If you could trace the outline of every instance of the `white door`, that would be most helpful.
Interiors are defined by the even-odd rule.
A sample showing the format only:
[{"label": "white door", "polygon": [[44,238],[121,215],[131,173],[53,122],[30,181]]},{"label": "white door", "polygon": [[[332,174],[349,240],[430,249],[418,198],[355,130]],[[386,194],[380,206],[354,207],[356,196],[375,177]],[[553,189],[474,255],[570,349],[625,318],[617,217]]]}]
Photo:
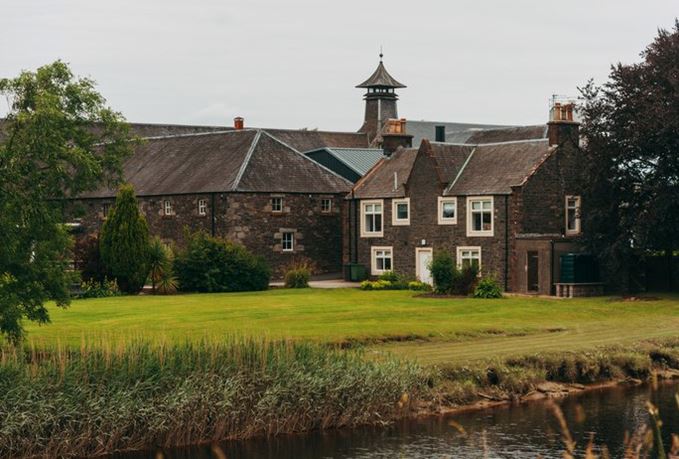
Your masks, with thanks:
[{"label": "white door", "polygon": [[429,284],[433,284],[433,280],[431,274],[429,266],[431,262],[433,257],[433,253],[431,248],[416,248],[416,274],[419,280]]}]

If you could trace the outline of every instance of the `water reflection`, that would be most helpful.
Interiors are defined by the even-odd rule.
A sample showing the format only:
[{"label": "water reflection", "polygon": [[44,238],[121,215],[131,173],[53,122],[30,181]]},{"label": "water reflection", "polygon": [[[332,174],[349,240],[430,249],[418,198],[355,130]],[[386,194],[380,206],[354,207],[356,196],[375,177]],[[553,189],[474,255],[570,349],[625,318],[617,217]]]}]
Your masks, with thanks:
[{"label": "water reflection", "polygon": [[[175,450],[163,452],[166,459],[221,459],[221,451],[229,459],[306,459],[457,458],[479,458],[485,449],[488,458],[561,458],[563,450],[559,426],[547,405],[541,401],[527,404],[461,414],[456,416],[431,418],[403,422],[384,428],[366,428],[296,435],[221,444],[216,452],[209,446]],[[674,397],[679,385],[661,385],[655,393],[649,387],[637,388],[619,388],[586,393],[559,402],[580,452],[584,448],[592,435],[597,445],[607,444],[612,457],[621,457],[625,432],[632,432],[648,421],[645,402],[650,400],[660,408],[664,425],[663,430],[667,443],[671,432],[679,432],[679,412]],[[117,459],[142,459],[158,457],[154,452],[125,455],[117,455]],[[451,420],[462,426],[465,434],[451,424]]]}]

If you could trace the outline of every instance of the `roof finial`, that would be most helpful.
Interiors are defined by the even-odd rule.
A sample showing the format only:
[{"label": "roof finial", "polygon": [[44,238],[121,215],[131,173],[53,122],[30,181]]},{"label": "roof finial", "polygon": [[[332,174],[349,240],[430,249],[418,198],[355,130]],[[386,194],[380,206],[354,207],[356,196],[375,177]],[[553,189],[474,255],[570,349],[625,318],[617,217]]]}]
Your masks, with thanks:
[{"label": "roof finial", "polygon": [[383,48],[381,44],[380,47],[380,53],[379,55],[380,59],[380,63],[382,63],[383,55]]}]

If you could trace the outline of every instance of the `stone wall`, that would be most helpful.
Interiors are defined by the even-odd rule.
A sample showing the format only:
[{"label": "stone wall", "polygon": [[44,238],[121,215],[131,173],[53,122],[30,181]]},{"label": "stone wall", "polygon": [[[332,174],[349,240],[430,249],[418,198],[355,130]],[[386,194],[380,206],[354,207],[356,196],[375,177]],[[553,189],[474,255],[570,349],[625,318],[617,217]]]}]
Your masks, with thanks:
[{"label": "stone wall", "polygon": [[416,248],[431,247],[434,252],[447,251],[455,258],[457,254],[457,248],[464,246],[477,246],[481,248],[481,264],[483,274],[492,274],[503,286],[505,281],[505,260],[506,256],[505,235],[506,212],[505,208],[507,197],[499,195],[493,196],[494,204],[494,235],[490,237],[467,237],[466,196],[457,196],[457,225],[438,225],[438,198],[442,192],[442,186],[431,178],[437,176],[432,160],[424,154],[418,154],[408,182],[408,194],[410,198],[410,226],[392,226],[392,199],[384,199],[384,226],[383,237],[358,237],[358,262],[370,269],[371,246],[391,246],[393,250],[393,266],[395,271],[412,278],[416,276]]},{"label": "stone wall", "polygon": [[[270,263],[276,276],[280,276],[285,265],[302,257],[309,258],[317,267],[319,273],[336,272],[341,271],[342,245],[342,215],[343,195],[245,193],[207,193],[197,194],[138,197],[140,208],[147,220],[151,235],[158,236],[168,243],[173,242],[179,249],[186,244],[186,234],[200,230],[240,243],[254,253],[263,257]],[[105,219],[104,208],[112,206],[114,199],[90,199],[71,203],[66,207],[69,219],[79,218],[82,226],[81,235],[98,233]],[[281,243],[282,230],[295,233],[294,249],[290,252],[282,252]],[[271,198],[275,196],[283,198],[284,212],[271,212]],[[331,212],[321,212],[321,199],[332,199]],[[206,214],[200,216],[198,202],[203,199],[207,202]],[[165,201],[170,201],[172,210],[169,216],[165,214]]]}]

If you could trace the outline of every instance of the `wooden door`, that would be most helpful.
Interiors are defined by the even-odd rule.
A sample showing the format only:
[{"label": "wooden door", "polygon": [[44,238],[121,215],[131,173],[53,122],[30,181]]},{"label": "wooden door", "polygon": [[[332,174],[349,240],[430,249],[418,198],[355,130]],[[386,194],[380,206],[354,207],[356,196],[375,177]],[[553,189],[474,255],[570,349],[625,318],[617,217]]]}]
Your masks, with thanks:
[{"label": "wooden door", "polygon": [[527,277],[527,291],[532,292],[539,292],[539,253],[536,251],[527,251],[527,261],[526,265]]}]

